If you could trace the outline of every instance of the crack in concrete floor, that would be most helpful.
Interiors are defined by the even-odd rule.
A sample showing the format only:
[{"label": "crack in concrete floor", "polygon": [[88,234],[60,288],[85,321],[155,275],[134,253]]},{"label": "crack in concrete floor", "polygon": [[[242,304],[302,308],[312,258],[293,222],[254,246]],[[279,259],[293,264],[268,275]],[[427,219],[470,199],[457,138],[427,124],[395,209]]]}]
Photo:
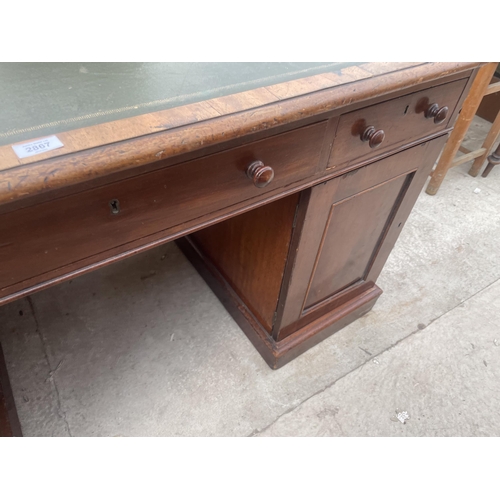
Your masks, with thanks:
[{"label": "crack in concrete floor", "polygon": [[[477,291],[448,310],[430,321],[424,328],[418,328],[386,348],[377,353],[372,355],[367,360],[333,381],[322,389],[317,391],[305,399],[295,406],[288,409],[263,428],[261,429],[256,429],[246,437],[256,437],[263,433],[270,428],[283,417],[294,411],[302,406],[307,402],[315,398],[337,384],[341,380],[358,371],[363,369],[368,363],[384,353],[389,351],[401,344],[411,339],[411,337],[418,333],[422,333],[432,324],[445,316],[464,304],[496,283],[500,281],[499,277],[492,282],[480,290]],[[343,435],[345,435],[339,422],[335,419]]]},{"label": "crack in concrete floor", "polygon": [[41,343],[44,357],[48,367],[50,370],[46,381],[50,380],[51,384],[56,396],[57,406],[59,417],[63,419],[69,436],[73,437],[66,415],[66,413],[62,408],[61,398],[55,377],[55,373],[62,364],[63,360],[60,361],[55,368],[53,368],[49,358],[47,342],[41,330],[33,300],[31,296],[27,296],[26,298],[35,323],[35,329]]}]

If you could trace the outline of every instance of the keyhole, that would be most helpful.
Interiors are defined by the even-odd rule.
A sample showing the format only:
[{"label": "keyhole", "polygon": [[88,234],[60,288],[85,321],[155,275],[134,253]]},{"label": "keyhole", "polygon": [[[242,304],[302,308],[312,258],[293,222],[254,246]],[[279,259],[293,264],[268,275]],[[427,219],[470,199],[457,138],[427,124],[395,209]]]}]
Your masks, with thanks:
[{"label": "keyhole", "polygon": [[111,213],[114,214],[118,214],[120,211],[119,201],[116,199],[114,199],[109,202],[109,205],[111,209]]}]

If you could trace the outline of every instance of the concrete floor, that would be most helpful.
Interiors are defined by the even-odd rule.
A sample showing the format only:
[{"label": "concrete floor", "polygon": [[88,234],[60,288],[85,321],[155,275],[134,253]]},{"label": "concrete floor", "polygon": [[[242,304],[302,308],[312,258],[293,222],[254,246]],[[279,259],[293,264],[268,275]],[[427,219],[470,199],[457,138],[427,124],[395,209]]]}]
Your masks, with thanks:
[{"label": "concrete floor", "polygon": [[[200,277],[172,243],[0,308],[0,337],[6,357],[23,432],[27,436],[467,436],[500,436],[500,213],[500,166],[485,179],[467,176],[468,164],[450,170],[438,194],[434,198],[422,193],[378,282],[385,292],[370,313],[279,370],[271,371]],[[489,125],[477,117],[464,144],[472,148],[481,143]]]}]

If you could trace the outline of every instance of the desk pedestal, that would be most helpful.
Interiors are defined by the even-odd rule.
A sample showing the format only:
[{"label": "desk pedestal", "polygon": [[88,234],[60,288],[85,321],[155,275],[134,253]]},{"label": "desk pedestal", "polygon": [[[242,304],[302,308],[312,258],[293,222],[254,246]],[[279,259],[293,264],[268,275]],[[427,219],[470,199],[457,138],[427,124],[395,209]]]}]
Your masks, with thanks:
[{"label": "desk pedestal", "polygon": [[447,137],[440,137],[339,175],[324,183],[207,228],[178,241],[180,247],[205,279],[271,367],[277,369],[322,340],[368,312],[382,292],[375,283]]}]

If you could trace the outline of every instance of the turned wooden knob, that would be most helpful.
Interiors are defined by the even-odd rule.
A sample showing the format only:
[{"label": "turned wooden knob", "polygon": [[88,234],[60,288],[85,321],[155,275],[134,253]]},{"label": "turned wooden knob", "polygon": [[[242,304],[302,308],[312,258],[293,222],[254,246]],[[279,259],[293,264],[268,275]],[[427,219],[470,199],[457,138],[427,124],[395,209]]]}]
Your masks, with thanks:
[{"label": "turned wooden knob", "polygon": [[439,124],[445,121],[448,111],[448,106],[439,107],[438,103],[433,103],[428,106],[424,114],[425,118],[433,118],[435,124]]},{"label": "turned wooden knob", "polygon": [[379,147],[385,139],[385,133],[382,129],[376,130],[374,126],[369,126],[361,133],[360,137],[363,142],[368,142],[370,147],[374,149]]},{"label": "turned wooden knob", "polygon": [[274,171],[271,167],[267,166],[266,167],[262,161],[255,161],[248,166],[246,172],[248,177],[252,180],[254,185],[259,188],[266,187],[273,180],[274,176]]}]

